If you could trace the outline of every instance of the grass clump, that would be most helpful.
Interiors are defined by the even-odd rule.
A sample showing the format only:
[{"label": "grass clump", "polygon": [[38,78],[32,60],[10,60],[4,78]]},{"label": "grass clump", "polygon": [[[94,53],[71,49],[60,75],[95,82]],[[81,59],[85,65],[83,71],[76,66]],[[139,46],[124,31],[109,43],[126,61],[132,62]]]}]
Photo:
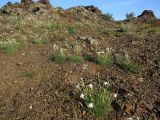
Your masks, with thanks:
[{"label": "grass clump", "polygon": [[69,62],[78,64],[83,62],[83,58],[81,56],[75,55],[71,55],[67,57],[67,61],[69,61]]},{"label": "grass clump", "polygon": [[58,23],[49,23],[47,24],[41,26],[41,27],[50,31],[53,31],[61,29],[64,27],[62,24]]},{"label": "grass clump", "polygon": [[129,71],[134,73],[138,73],[142,72],[143,69],[142,66],[138,65],[139,64],[131,63],[131,62],[119,59],[120,60],[116,60],[116,64],[121,67],[121,68]]},{"label": "grass clump", "polygon": [[66,60],[66,56],[63,54],[59,52],[56,53],[56,54],[51,57],[51,60],[59,64],[62,63],[64,63]]},{"label": "grass clump", "polygon": [[76,33],[76,31],[74,27],[68,27],[67,32],[68,34],[72,35]]},{"label": "grass clump", "polygon": [[20,46],[20,45],[17,41],[13,39],[14,40],[4,41],[0,42],[0,46],[4,51],[6,54],[12,54],[16,52]]},{"label": "grass clump", "polygon": [[41,39],[35,39],[31,42],[34,44],[39,45],[43,45],[48,43],[48,41],[44,39],[45,40]]},{"label": "grass clump", "polygon": [[92,115],[97,118],[106,118],[106,117],[112,110],[111,104],[112,100],[112,96],[110,94],[106,89],[102,87],[94,88],[92,84],[90,84],[86,86],[81,85],[77,85],[77,87],[80,91],[80,98],[83,99],[85,106],[87,106],[87,108]]},{"label": "grass clump", "polygon": [[22,77],[26,77],[33,78],[35,76],[36,72],[33,70],[25,70],[27,71],[23,72]]},{"label": "grass clump", "polygon": [[107,66],[111,66],[113,63],[113,59],[111,55],[109,54],[98,54],[96,58],[96,63],[100,65]]}]

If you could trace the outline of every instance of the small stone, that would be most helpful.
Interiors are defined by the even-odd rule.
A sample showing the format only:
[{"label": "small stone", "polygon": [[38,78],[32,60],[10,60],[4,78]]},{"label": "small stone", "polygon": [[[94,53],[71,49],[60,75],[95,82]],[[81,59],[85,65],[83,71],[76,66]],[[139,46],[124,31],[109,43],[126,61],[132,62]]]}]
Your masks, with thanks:
[{"label": "small stone", "polygon": [[23,56],[25,56],[25,53],[20,54]]},{"label": "small stone", "polygon": [[84,117],[86,115],[86,111],[83,111],[82,115],[83,114]]},{"label": "small stone", "polygon": [[29,109],[30,111],[33,107],[31,104],[29,107]]},{"label": "small stone", "polygon": [[15,64],[18,66],[22,66],[24,64],[21,62]]},{"label": "small stone", "polygon": [[144,82],[144,79],[142,77],[137,80],[140,82]]}]

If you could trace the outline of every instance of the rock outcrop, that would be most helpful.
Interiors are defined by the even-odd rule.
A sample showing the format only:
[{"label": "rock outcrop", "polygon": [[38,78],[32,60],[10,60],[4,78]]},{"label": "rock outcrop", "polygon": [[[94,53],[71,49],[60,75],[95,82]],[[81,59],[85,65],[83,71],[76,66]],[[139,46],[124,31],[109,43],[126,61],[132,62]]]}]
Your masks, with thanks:
[{"label": "rock outcrop", "polygon": [[138,16],[138,20],[144,22],[150,22],[154,20],[156,20],[156,18],[153,11],[151,10],[144,10],[141,15]]},{"label": "rock outcrop", "polygon": [[157,19],[155,16],[153,11],[151,10],[144,10],[142,13],[142,14],[137,17],[131,18],[133,19],[126,20],[124,21],[131,22],[144,22],[149,23],[153,21],[156,21]]},{"label": "rock outcrop", "polygon": [[44,4],[50,5],[50,4],[49,0],[40,0],[37,2]]},{"label": "rock outcrop", "polygon": [[0,9],[0,14],[3,15],[11,15],[5,10]]},{"label": "rock outcrop", "polygon": [[90,6],[79,6],[70,8],[65,11],[71,16],[73,16],[73,18],[81,18],[81,20],[84,19],[88,19],[96,21],[100,18],[100,15],[102,15],[102,11],[100,10],[96,7],[92,5]]},{"label": "rock outcrop", "polygon": [[33,1],[31,0],[21,0],[21,3],[33,3]]}]

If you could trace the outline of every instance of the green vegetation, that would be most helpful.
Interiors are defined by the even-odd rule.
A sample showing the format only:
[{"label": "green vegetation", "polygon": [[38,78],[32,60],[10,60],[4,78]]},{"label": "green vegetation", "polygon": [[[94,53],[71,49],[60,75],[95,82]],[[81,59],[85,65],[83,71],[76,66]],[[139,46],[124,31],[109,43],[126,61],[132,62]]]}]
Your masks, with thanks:
[{"label": "green vegetation", "polygon": [[43,39],[35,39],[31,42],[34,44],[39,45],[47,44],[49,42],[47,40]]},{"label": "green vegetation", "polygon": [[89,111],[94,117],[99,118],[106,118],[106,117],[112,110],[111,104],[112,100],[112,98],[110,94],[105,88],[101,87],[94,88],[92,84],[87,85],[89,86],[79,85],[77,85],[78,90],[79,88],[80,94],[80,98],[83,99],[84,102],[88,108]]},{"label": "green vegetation", "polygon": [[51,58],[51,60],[55,62],[61,64],[59,63],[64,63],[65,61],[69,61],[67,62],[78,64],[83,62],[83,58],[81,56],[75,55],[70,55],[66,57],[65,55],[60,52],[56,52],[56,54],[54,54]]},{"label": "green vegetation", "polygon": [[17,41],[13,39],[14,40],[4,41],[0,42],[0,46],[4,51],[6,54],[12,54],[16,52],[20,46],[20,45]]},{"label": "green vegetation", "polygon": [[97,65],[98,64],[106,66],[110,66],[113,65],[113,60],[111,55],[109,54],[98,54],[96,58]]},{"label": "green vegetation", "polygon": [[128,20],[134,18],[135,14],[134,12],[130,12],[132,13],[127,13],[126,16],[127,21]]},{"label": "green vegetation", "polygon": [[33,78],[35,76],[36,72],[33,70],[25,70],[27,71],[23,72],[22,77],[26,77]]},{"label": "green vegetation", "polygon": [[108,13],[104,14],[103,15],[102,13],[101,18],[107,21],[109,21],[114,20],[112,14]]},{"label": "green vegetation", "polygon": [[59,64],[62,63],[64,63],[66,60],[66,56],[63,54],[59,52],[56,53],[56,54],[51,57],[51,60]]},{"label": "green vegetation", "polygon": [[68,33],[68,34],[72,35],[76,33],[76,31],[74,27],[68,27],[67,31]]},{"label": "green vegetation", "polygon": [[129,70],[131,72],[135,73],[139,73],[143,70],[142,66],[136,64],[123,60],[119,60],[121,59],[117,60],[116,59],[116,64],[122,68],[122,69]]},{"label": "green vegetation", "polygon": [[49,24],[44,24],[40,27],[51,31],[54,30],[52,31],[57,30],[58,30],[64,27],[64,25],[59,23],[47,23]]},{"label": "green vegetation", "polygon": [[83,62],[83,58],[80,56],[75,55],[71,55],[67,57],[67,61],[71,62],[72,63],[77,63],[75,64],[82,63]]},{"label": "green vegetation", "polygon": [[117,36],[115,35],[117,34],[115,30],[110,28],[111,29],[108,28],[103,30],[102,29],[101,33],[108,36],[109,37]]}]

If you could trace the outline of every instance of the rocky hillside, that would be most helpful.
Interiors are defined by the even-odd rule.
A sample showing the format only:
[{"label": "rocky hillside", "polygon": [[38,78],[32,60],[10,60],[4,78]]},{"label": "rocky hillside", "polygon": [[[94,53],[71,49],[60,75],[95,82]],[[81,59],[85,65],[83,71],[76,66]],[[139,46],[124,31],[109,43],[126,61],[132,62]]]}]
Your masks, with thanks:
[{"label": "rocky hillside", "polygon": [[70,8],[65,10],[60,7],[53,7],[48,0],[40,0],[36,3],[31,0],[22,0],[21,3],[9,3],[0,9],[0,70],[0,120],[100,120],[159,120],[160,118],[160,21],[155,17],[154,12],[150,10],[146,10],[139,16],[128,20],[120,21],[114,21],[111,15],[102,13],[96,6],[79,6]]}]

